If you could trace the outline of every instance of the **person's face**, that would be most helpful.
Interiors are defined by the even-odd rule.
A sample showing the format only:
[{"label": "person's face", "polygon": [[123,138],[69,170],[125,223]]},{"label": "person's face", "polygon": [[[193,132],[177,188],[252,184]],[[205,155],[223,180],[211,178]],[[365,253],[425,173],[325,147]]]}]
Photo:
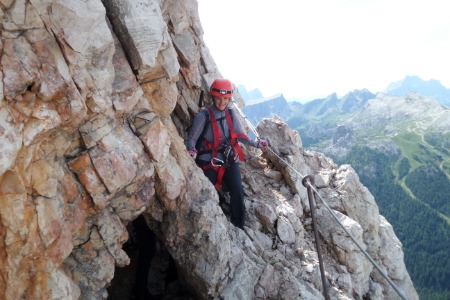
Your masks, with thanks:
[{"label": "person's face", "polygon": [[221,111],[224,111],[227,107],[228,104],[230,100],[231,99],[226,97],[220,96],[215,96],[214,99],[215,106]]}]

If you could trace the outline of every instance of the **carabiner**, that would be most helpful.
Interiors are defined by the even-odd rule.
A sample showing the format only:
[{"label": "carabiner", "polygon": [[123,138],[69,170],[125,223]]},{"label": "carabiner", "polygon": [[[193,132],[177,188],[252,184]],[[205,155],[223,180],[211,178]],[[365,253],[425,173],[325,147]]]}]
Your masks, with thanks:
[{"label": "carabiner", "polygon": [[[212,158],[211,161],[211,165],[214,167],[220,167],[224,165],[224,161],[220,159],[216,158]],[[214,162],[216,161],[220,163],[219,164],[215,164]]]},{"label": "carabiner", "polygon": [[232,149],[230,145],[229,145],[225,148],[224,152],[224,156],[227,158],[229,155]]}]

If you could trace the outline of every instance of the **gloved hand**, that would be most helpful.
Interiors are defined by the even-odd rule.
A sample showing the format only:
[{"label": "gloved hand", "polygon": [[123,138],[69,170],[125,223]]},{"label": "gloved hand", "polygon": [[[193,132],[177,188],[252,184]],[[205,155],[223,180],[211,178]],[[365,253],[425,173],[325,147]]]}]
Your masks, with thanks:
[{"label": "gloved hand", "polygon": [[195,150],[188,150],[188,154],[194,159],[196,159],[197,153]]},{"label": "gloved hand", "polygon": [[269,144],[267,140],[261,139],[258,144],[258,148],[261,149],[262,149],[268,146]]}]

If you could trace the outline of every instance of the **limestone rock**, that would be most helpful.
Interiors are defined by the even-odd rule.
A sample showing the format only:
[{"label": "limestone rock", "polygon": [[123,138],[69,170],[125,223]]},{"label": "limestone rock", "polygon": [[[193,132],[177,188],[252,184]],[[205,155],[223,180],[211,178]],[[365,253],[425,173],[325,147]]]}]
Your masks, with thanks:
[{"label": "limestone rock", "polygon": [[123,45],[133,69],[139,70],[142,74],[156,65],[156,58],[160,49],[167,38],[166,24],[163,19],[158,1],[151,1],[143,2],[130,0],[124,1],[104,1],[115,32]]},{"label": "limestone rock", "polygon": [[7,121],[8,113],[7,109],[2,107],[0,110],[0,160],[0,173],[4,173],[6,170],[12,166],[20,149],[22,142],[22,137],[19,129],[14,126]]},{"label": "limestone rock", "polygon": [[124,51],[120,43],[115,34],[113,34],[115,50],[113,58],[114,74],[114,80],[112,87],[111,99],[117,115],[121,113],[131,113],[138,101],[142,99],[144,93],[138,83],[128,62]]}]

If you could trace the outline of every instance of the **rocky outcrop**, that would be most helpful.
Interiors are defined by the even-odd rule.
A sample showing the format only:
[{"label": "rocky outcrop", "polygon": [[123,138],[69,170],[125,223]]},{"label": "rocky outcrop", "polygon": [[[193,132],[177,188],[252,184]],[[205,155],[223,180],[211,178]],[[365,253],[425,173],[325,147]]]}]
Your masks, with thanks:
[{"label": "rocky outcrop", "polygon": [[352,137],[353,131],[351,127],[343,125],[341,125],[337,127],[332,139],[332,145],[336,147],[345,147],[349,148],[352,144],[353,140]]},{"label": "rocky outcrop", "polygon": [[[321,287],[317,256],[312,240],[310,210],[300,176],[285,166],[277,156],[254,149],[245,149],[249,161],[241,166],[245,187],[248,225],[243,232],[227,222],[226,193],[219,195],[187,153],[184,144],[185,127],[199,110],[196,101],[201,89],[206,89],[220,74],[202,39],[202,31],[195,0],[169,1],[116,1],[4,0],[0,2],[2,27],[0,49],[0,265],[0,299],[106,299],[108,287],[121,268],[132,263],[124,245],[132,232],[127,228],[139,216],[143,216],[163,247],[175,263],[179,280],[196,298],[255,299],[321,299]],[[417,296],[403,263],[401,246],[389,224],[380,216],[374,200],[350,166],[337,166],[322,154],[303,151],[300,136],[278,118],[260,123],[259,130],[270,138],[274,151],[303,174],[314,174],[320,190],[342,221],[412,300]],[[324,244],[325,267],[331,296],[336,299],[395,299],[395,293],[333,222],[319,202],[318,207],[319,228]]]}]

